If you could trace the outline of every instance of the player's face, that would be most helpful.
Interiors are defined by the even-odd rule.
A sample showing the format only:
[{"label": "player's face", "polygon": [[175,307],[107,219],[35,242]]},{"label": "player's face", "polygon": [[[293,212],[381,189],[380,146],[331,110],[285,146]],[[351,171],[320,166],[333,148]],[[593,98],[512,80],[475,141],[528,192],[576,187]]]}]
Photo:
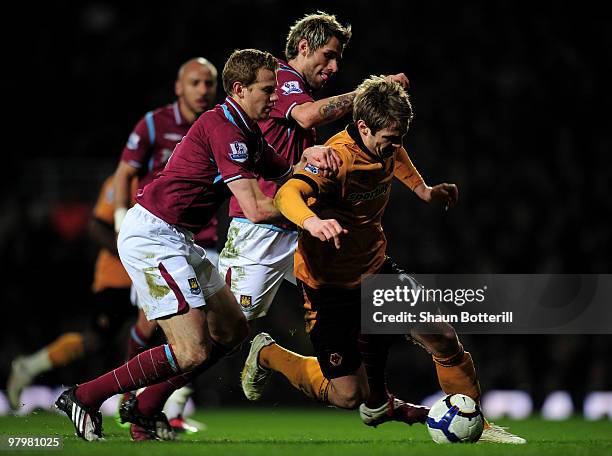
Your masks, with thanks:
[{"label": "player's face", "polygon": [[179,101],[187,111],[197,116],[203,112],[211,108],[216,97],[217,82],[209,68],[206,66],[196,62],[191,62],[184,70],[176,85],[176,93],[179,98]]},{"label": "player's face", "polygon": [[398,148],[402,147],[403,139],[405,132],[401,132],[400,128],[396,127],[392,127],[390,128],[385,128],[378,131],[374,134],[371,134],[371,130],[367,129],[369,133],[364,137],[364,143],[369,150],[378,156],[384,159],[391,157]]},{"label": "player's face", "polygon": [[307,82],[313,89],[317,90],[323,87],[328,80],[338,71],[338,64],[341,54],[341,46],[339,41],[336,37],[332,37],[327,44],[311,53],[307,54],[302,69],[303,74]]},{"label": "player's face", "polygon": [[256,81],[243,89],[244,103],[245,110],[251,119],[256,120],[263,120],[268,119],[275,102],[279,99],[276,93],[276,73],[267,69],[258,69]]}]

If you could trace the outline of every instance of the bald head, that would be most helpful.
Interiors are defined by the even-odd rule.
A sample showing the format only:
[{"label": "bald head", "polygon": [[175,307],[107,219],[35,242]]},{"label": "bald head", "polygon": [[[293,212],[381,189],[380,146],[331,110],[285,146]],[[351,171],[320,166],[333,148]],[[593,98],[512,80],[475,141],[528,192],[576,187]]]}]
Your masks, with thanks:
[{"label": "bald head", "polygon": [[189,123],[193,123],[201,113],[213,107],[216,96],[217,86],[217,69],[211,62],[206,59],[201,57],[197,57],[189,60],[182,64],[178,71],[175,86],[175,93],[178,98],[180,110],[183,116]]},{"label": "bald head", "polygon": [[216,67],[209,61],[205,58],[201,57],[197,57],[189,60],[183,63],[180,67],[177,74],[177,81],[181,79],[182,76],[188,68],[195,68],[201,66],[208,68],[216,82],[218,73]]}]

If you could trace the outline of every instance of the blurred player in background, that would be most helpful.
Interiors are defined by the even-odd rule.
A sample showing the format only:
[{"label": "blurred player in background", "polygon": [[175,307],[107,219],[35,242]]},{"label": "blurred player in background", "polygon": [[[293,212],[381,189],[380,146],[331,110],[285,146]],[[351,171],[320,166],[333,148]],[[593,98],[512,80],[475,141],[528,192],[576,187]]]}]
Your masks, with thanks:
[{"label": "blurred player in background", "polygon": [[114,199],[113,175],[104,181],[90,219],[88,227],[89,236],[100,248],[95,265],[92,293],[89,304],[92,309],[92,316],[89,326],[79,332],[70,332],[62,334],[55,341],[31,355],[17,357],[13,362],[7,386],[8,398],[12,408],[17,409],[21,406],[20,397],[24,388],[32,383],[36,376],[48,371],[65,366],[75,361],[96,353],[104,348],[108,348],[126,320],[136,313],[134,308],[130,303],[130,290],[131,282],[128,275],[118,257],[115,233],[113,227]]},{"label": "blurred player in background", "polygon": [[[213,106],[216,99],[218,74],[216,67],[204,57],[191,58],[180,66],[175,83],[175,94],[177,98],[174,103],[146,113],[135,126],[122,153],[120,161],[115,173],[115,201],[116,207],[114,215],[115,230],[118,232],[131,201],[130,184],[135,177],[138,181],[138,189],[151,182],[164,167],[173,150],[186,134],[199,115]],[[183,418],[183,410],[189,397],[193,391],[189,385],[174,393],[165,410],[171,425],[177,431],[196,432],[203,424]],[[136,322],[130,329],[126,360],[131,359],[147,347],[157,327],[157,322],[147,320],[141,308]],[[217,221],[214,216],[210,221],[195,237],[195,242],[205,249],[207,258],[216,266],[219,254],[216,249],[217,237]],[[126,400],[130,393],[126,393],[121,400]]]},{"label": "blurred player in background", "polygon": [[[343,161],[337,176],[327,177],[317,169],[310,166],[293,176],[277,193],[275,203],[286,218],[302,228],[295,260],[295,271],[304,299],[307,329],[319,363],[282,349],[265,332],[256,336],[245,368],[252,371],[248,376],[256,386],[265,382],[266,370],[282,372],[291,383],[309,396],[343,408],[359,408],[362,420],[367,424],[376,425],[386,421],[380,412],[388,412],[387,403],[375,408],[367,406],[371,385],[384,388],[384,359],[369,361],[383,364],[376,369],[366,369],[364,351],[360,335],[360,286],[363,274],[399,274],[403,272],[386,256],[386,242],[381,223],[388,200],[394,175],[425,202],[442,204],[446,208],[452,207],[458,199],[458,190],[454,184],[440,184],[429,188],[413,165],[402,143],[412,118],[412,108],[407,94],[401,85],[381,77],[370,77],[358,87],[354,102],[353,123],[330,139],[326,144],[334,149]],[[425,328],[417,325],[408,337],[432,354],[441,386],[446,394],[463,393],[479,401],[481,392],[473,361],[469,353],[464,350],[453,328],[447,324],[431,324]],[[481,440],[502,443],[525,443],[524,439],[514,435],[497,426],[487,423]],[[426,407],[412,407],[411,416],[414,422],[424,422],[427,414]],[[405,173],[397,173],[397,163],[402,163]],[[383,336],[375,340],[389,342],[393,338]],[[307,203],[311,198],[316,200],[310,207]],[[414,287],[419,285],[410,277]]]},{"label": "blurred player in background", "polygon": [[[248,335],[246,320],[234,297],[200,247],[194,243],[194,233],[199,232],[229,195],[233,193],[249,219],[255,222],[276,221],[281,217],[272,200],[261,193],[256,180],[260,175],[272,179],[287,179],[294,169],[265,142],[256,121],[269,117],[275,98],[277,61],[268,53],[252,49],[233,52],[223,69],[223,85],[228,96],[224,103],[202,114],[176,148],[163,171],[139,192],[136,205],[127,212],[118,236],[118,245],[121,259],[138,293],[138,298],[148,319],[157,321],[170,342],[141,353],[123,365],[95,379],[64,391],[55,403],[72,422],[79,437],[89,441],[102,439],[102,418],[98,408],[109,396],[145,387],[141,394],[124,403],[121,410],[123,420],[133,423],[129,431],[135,440],[151,438],[170,440],[176,438],[161,408],[172,392],[188,383],[238,346]],[[300,165],[301,170],[308,162],[323,169],[338,168],[326,147],[305,149]]]}]

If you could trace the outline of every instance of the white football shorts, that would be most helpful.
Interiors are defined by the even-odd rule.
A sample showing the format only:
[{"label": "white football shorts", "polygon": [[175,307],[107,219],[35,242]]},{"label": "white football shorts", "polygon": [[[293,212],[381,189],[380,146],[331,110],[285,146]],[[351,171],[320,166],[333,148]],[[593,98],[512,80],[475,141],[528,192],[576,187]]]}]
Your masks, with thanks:
[{"label": "white football shorts", "polygon": [[265,316],[284,278],[296,285],[293,269],[294,261],[294,253],[297,246],[298,233],[294,231],[283,230],[272,225],[259,225],[242,218],[233,218],[228,229],[227,241],[219,257],[219,272],[231,289],[245,316],[249,320]]},{"label": "white football shorts", "polygon": [[205,250],[193,242],[193,233],[167,223],[138,204],[129,209],[121,226],[118,238],[118,248],[120,258],[131,279],[137,294],[138,306],[143,309],[148,320],[187,312],[190,308],[197,308],[205,305],[205,299],[219,291],[225,284],[217,270],[207,258]]}]

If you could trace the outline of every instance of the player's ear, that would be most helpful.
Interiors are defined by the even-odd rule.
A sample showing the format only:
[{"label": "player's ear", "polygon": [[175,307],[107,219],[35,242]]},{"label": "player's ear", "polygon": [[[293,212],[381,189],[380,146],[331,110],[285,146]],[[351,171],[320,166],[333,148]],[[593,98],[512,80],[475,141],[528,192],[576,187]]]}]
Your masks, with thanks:
[{"label": "player's ear", "polygon": [[358,120],[356,124],[358,129],[362,135],[367,137],[371,132],[369,128],[363,120]]},{"label": "player's ear", "polygon": [[183,95],[183,85],[181,81],[180,80],[176,80],[175,83],[175,94],[178,98],[179,97]]},{"label": "player's ear", "polygon": [[244,96],[244,92],[246,88],[241,81],[234,81],[232,85],[232,94],[239,98],[243,98]]},{"label": "player's ear", "polygon": [[305,57],[309,54],[310,50],[308,42],[306,39],[301,39],[298,43],[298,53],[304,57]]}]

